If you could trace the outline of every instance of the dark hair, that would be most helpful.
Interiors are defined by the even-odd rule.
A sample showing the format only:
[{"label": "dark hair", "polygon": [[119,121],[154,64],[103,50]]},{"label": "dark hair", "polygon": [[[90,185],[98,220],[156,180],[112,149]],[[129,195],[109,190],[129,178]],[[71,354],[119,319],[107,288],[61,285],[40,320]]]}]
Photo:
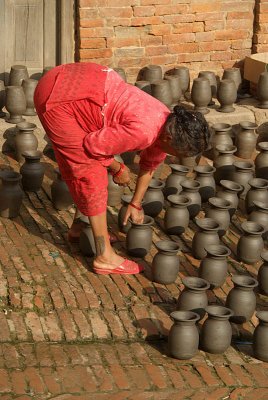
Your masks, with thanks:
[{"label": "dark hair", "polygon": [[203,152],[208,148],[210,136],[210,130],[208,124],[203,115],[199,112],[187,110],[182,106],[175,106],[172,113],[168,117],[166,122],[165,127],[167,131],[172,137],[172,144],[174,148],[180,150],[189,156],[193,156]]}]

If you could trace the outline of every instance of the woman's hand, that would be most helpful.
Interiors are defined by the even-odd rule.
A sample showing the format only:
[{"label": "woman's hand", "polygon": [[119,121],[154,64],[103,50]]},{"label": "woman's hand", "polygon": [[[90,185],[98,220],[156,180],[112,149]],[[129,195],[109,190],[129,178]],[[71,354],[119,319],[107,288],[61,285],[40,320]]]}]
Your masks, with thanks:
[{"label": "woman's hand", "polygon": [[[126,225],[128,221],[129,217],[133,222],[140,224],[142,224],[144,220],[144,212],[142,208],[140,209],[142,210],[137,209],[130,205],[128,205],[123,223],[123,225]],[[140,207],[139,205],[138,207]]]},{"label": "woman's hand", "polygon": [[129,183],[131,179],[130,176],[130,172],[129,168],[125,165],[124,164],[124,168],[122,172],[117,176],[113,176],[113,181],[117,184],[121,186],[125,186]]}]

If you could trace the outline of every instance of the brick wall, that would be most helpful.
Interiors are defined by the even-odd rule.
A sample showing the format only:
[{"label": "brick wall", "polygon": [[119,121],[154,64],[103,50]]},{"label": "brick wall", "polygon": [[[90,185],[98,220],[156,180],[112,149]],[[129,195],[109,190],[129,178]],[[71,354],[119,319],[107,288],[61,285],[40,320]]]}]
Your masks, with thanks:
[{"label": "brick wall", "polygon": [[[268,23],[268,12],[268,0],[257,0],[258,4],[255,9],[255,0],[78,0],[77,60],[96,62],[114,67],[121,67],[126,70],[128,82],[134,82],[141,68],[149,64],[160,64],[164,72],[176,65],[186,65],[190,67],[191,75],[195,77],[200,70],[212,70],[221,75],[223,68],[240,65],[245,56],[252,54],[252,45],[253,35],[255,41],[266,40]],[[264,17],[267,21],[265,33],[259,28],[258,33],[254,35],[254,21],[261,26]],[[256,43],[257,52],[265,43]],[[258,17],[254,18],[254,11],[258,9]]]},{"label": "brick wall", "polygon": [[268,0],[256,0],[255,17],[254,35],[253,40],[253,53],[267,52],[268,50]]}]

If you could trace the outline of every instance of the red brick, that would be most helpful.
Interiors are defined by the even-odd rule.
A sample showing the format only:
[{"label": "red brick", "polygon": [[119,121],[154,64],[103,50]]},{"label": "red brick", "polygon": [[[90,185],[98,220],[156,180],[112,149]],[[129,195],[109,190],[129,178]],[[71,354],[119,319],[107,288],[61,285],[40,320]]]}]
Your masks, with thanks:
[{"label": "red brick", "polygon": [[199,377],[193,372],[191,367],[189,366],[180,365],[180,372],[183,377],[187,382],[190,386],[191,388],[196,389],[202,387],[202,384]]},{"label": "red brick", "polygon": [[154,385],[155,386],[160,389],[164,389],[168,386],[166,377],[164,373],[165,368],[163,367],[165,366],[158,366],[151,364],[145,364],[145,366],[144,366],[150,378]]},{"label": "red brick", "polygon": [[78,394],[81,390],[81,385],[80,378],[79,374],[75,373],[75,367],[69,368],[71,367],[65,366],[63,367],[58,367],[56,368],[56,372],[58,375],[61,382],[62,390],[64,392],[69,392],[73,393],[78,392]]},{"label": "red brick", "polygon": [[93,364],[92,369],[94,372],[98,382],[98,389],[101,391],[109,391],[113,390],[114,387],[112,378],[106,369],[101,365],[94,365]]},{"label": "red brick", "polygon": [[10,376],[12,383],[12,392],[14,392],[16,394],[22,394],[26,393],[27,389],[27,385],[24,372],[14,370],[10,372]]},{"label": "red brick", "polygon": [[133,16],[133,12],[131,7],[106,7],[104,8],[100,8],[99,11],[100,16],[105,18],[109,17],[122,18],[129,18]]},{"label": "red brick", "polygon": [[170,4],[170,0],[140,0],[140,5],[154,5],[159,4],[163,5],[166,4]]},{"label": "red brick", "polygon": [[190,14],[186,13],[185,14],[177,15],[165,15],[163,18],[163,22],[169,24],[180,24],[185,22],[189,23],[193,23],[196,19],[196,17],[194,14]]},{"label": "red brick", "polygon": [[244,367],[257,383],[258,386],[262,387],[266,387],[267,385],[267,376],[264,371],[261,367],[260,364],[245,364]]},{"label": "red brick", "polygon": [[199,13],[203,13],[216,12],[221,10],[221,6],[219,2],[214,0],[215,1],[211,0],[210,2],[204,1],[206,2],[202,2],[194,3],[190,4],[190,12]]},{"label": "red brick", "polygon": [[32,392],[36,394],[43,394],[45,390],[45,386],[43,381],[41,377],[38,369],[36,368],[31,367],[27,367],[23,372],[26,378],[29,383],[29,387]]},{"label": "red brick", "polygon": [[204,26],[203,22],[195,22],[191,23],[181,23],[175,26],[173,30],[174,35],[175,34],[184,33],[188,33],[203,32],[204,30]]},{"label": "red brick", "polygon": [[106,23],[107,27],[113,27],[111,28],[116,29],[119,27],[130,27],[131,25],[131,19],[129,18],[118,18],[107,17],[106,19]]},{"label": "red brick", "polygon": [[19,354],[15,346],[7,344],[3,344],[2,349],[5,361],[5,366],[8,368],[19,368],[20,364],[19,360],[20,358]]},{"label": "red brick", "polygon": [[148,56],[155,55],[166,54],[167,52],[168,46],[164,45],[166,46],[146,46],[145,50],[145,54]]},{"label": "red brick", "polygon": [[25,322],[27,326],[30,330],[34,341],[44,341],[45,339],[41,324],[39,319],[37,315],[33,312],[28,312],[25,317]]},{"label": "red brick", "polygon": [[196,35],[196,42],[203,42],[207,41],[211,42],[215,40],[214,32],[197,32]]},{"label": "red brick", "polygon": [[112,375],[115,382],[115,383],[120,390],[125,390],[130,388],[129,381],[127,376],[123,368],[118,364],[113,364],[110,370],[110,372]]},{"label": "red brick", "polygon": [[102,37],[106,38],[107,37],[112,37],[114,33],[113,28],[107,27],[103,27],[99,28],[80,28],[79,31],[81,38],[85,38]]},{"label": "red brick", "polygon": [[133,322],[130,317],[127,311],[124,311],[122,310],[118,312],[119,317],[123,324],[125,330],[126,330],[128,337],[132,339],[137,337],[137,332],[134,326],[133,327]]},{"label": "red brick", "polygon": [[243,398],[246,400],[250,400],[254,398],[256,400],[266,400],[268,395],[268,389],[266,388],[256,388],[258,389],[253,389],[247,393],[245,397]]},{"label": "red brick", "polygon": [[75,366],[74,369],[74,373],[77,377],[81,386],[82,390],[86,391],[87,392],[91,392],[96,391],[97,385],[96,379],[91,369],[92,368],[81,366]]},{"label": "red brick", "polygon": [[[79,353],[81,357],[81,361],[80,363],[87,365],[101,364],[102,362],[101,355],[100,357],[100,352],[96,346],[94,345],[84,345],[82,346],[77,346],[77,350]],[[102,348],[102,345],[99,347]]]},{"label": "red brick", "polygon": [[62,393],[61,392],[61,386],[59,382],[58,381],[59,379],[56,372],[54,368],[53,369],[51,368],[44,367],[40,369],[40,372],[42,376],[44,383],[47,389],[50,393],[54,395]]},{"label": "red brick", "polygon": [[210,51],[224,51],[229,50],[231,45],[229,41],[215,41],[213,42],[206,42],[200,43],[198,44],[199,48],[199,51],[205,51],[203,52]]},{"label": "red brick", "polygon": [[91,339],[93,336],[92,329],[85,316],[81,310],[76,310],[78,309],[70,311],[72,314],[75,322],[79,329],[81,338],[84,339]]},{"label": "red brick", "polygon": [[105,47],[106,42],[104,38],[82,38],[80,43],[80,47],[83,48],[91,49],[92,48],[101,48]]},{"label": "red brick", "polygon": [[228,29],[230,30],[215,31],[215,40],[232,40],[243,39],[247,39],[248,37],[248,30],[238,30]]},{"label": "red brick", "polygon": [[0,334],[0,342],[4,342],[12,340],[11,339],[9,328],[7,321],[7,316],[1,310],[0,315],[0,327],[1,325]]},{"label": "red brick", "polygon": [[242,367],[243,366],[231,364],[230,367],[230,368],[233,372],[233,373],[242,386],[251,386],[253,385],[253,381],[252,380],[248,374]]},{"label": "red brick", "polygon": [[150,27],[150,34],[158,36],[159,35],[171,35],[172,30],[170,25],[164,24],[166,25],[154,25]]},{"label": "red brick", "polygon": [[214,367],[219,377],[224,383],[227,386],[236,386],[237,384],[236,380],[234,378],[232,373],[228,367],[223,366],[219,366],[215,365]]},{"label": "red brick", "polygon": [[6,370],[0,369],[0,391],[1,393],[10,392],[11,390],[11,388],[8,375]]},{"label": "red brick", "polygon": [[77,329],[75,325],[74,321],[69,311],[67,310],[58,310],[58,314],[63,330],[65,337],[66,340],[68,341],[72,341],[77,339]]},{"label": "red brick", "polygon": [[193,53],[197,51],[198,51],[198,44],[196,43],[180,43],[178,44],[168,45],[168,52],[171,53]]},{"label": "red brick", "polygon": [[51,355],[50,350],[52,346],[50,346],[46,343],[37,343],[35,349],[37,360],[41,367],[49,367],[53,365],[53,360]]},{"label": "red brick", "polygon": [[137,17],[146,17],[153,16],[155,12],[155,7],[153,6],[137,6],[133,7],[134,12],[134,16]]},{"label": "red brick", "polygon": [[108,323],[110,330],[114,339],[125,339],[126,337],[127,336],[121,321],[120,320],[116,313],[113,313],[109,311],[105,311],[104,309],[103,314],[104,317]]},{"label": "red brick", "polygon": [[89,28],[100,27],[104,27],[105,25],[105,20],[100,18],[95,18],[97,19],[81,19],[80,22],[80,27],[83,28]]},{"label": "red brick", "polygon": [[90,314],[90,319],[92,327],[93,334],[96,338],[101,339],[105,339],[110,338],[110,334],[106,323],[105,322],[101,317],[100,314],[94,311],[93,310]]},{"label": "red brick", "polygon": [[64,353],[64,348],[59,344],[55,344],[52,346],[50,346],[50,351],[55,364],[56,365],[66,365],[68,362],[68,358],[65,352]]},{"label": "red brick", "polygon": [[169,5],[156,5],[155,8],[155,15],[164,15],[168,14],[169,15],[176,14],[180,14],[187,13],[189,8],[187,4],[173,4]]},{"label": "red brick", "polygon": [[95,7],[93,8],[79,8],[78,13],[79,11],[79,16],[81,20],[83,19],[98,18],[99,14],[99,10]]},{"label": "red brick", "polygon": [[18,350],[21,355],[22,355],[23,359],[27,360],[27,366],[36,366],[37,364],[37,360],[35,352],[35,348],[34,343],[32,344],[27,343],[23,343],[18,345]]},{"label": "red brick", "polygon": [[245,396],[252,390],[249,388],[235,388],[230,394],[230,400],[238,400],[245,399]]},{"label": "red brick", "polygon": [[195,34],[193,33],[187,33],[183,34],[179,34],[165,35],[163,37],[163,44],[171,45],[172,44],[177,44],[177,45],[181,43],[182,44],[186,42],[194,42],[195,40]]},{"label": "red brick", "polygon": [[210,368],[203,364],[194,364],[195,368],[199,373],[206,384],[206,385],[211,386],[219,386],[221,382],[219,380],[212,372],[213,370]]},{"label": "red brick", "polygon": [[[161,27],[162,26],[158,24],[161,24],[161,17],[157,16],[153,16],[149,17],[135,17],[131,18],[131,25],[135,27],[136,26],[157,25],[157,27]],[[171,28],[165,28],[165,26],[163,26],[161,31],[168,29],[168,30]]]},{"label": "red brick", "polygon": [[225,21],[209,20],[207,21],[205,21],[205,31],[211,31],[220,30],[224,29],[225,25]]},{"label": "red brick", "polygon": [[28,335],[24,321],[22,316],[20,316],[18,312],[13,311],[10,315],[10,319],[14,326],[14,331],[15,329],[17,339],[20,341],[24,341],[28,339]]},{"label": "red brick", "polygon": [[126,367],[127,374],[131,377],[132,385],[135,389],[136,388],[143,390],[150,389],[151,385],[151,383],[149,377],[144,369],[139,367],[140,366],[130,366]]},{"label": "red brick", "polygon": [[139,46],[140,42],[140,39],[138,38],[133,38],[129,37],[131,38],[108,38],[107,41],[107,46],[108,48],[113,47],[118,48],[130,46]]}]

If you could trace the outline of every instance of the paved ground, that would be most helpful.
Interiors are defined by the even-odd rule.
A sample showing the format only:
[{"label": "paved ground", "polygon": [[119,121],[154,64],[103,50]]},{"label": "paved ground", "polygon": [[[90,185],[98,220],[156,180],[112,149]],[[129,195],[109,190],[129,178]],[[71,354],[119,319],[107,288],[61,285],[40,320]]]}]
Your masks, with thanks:
[{"label": "paved ground", "polygon": [[[36,193],[25,193],[19,218],[10,220],[1,218],[0,223],[0,400],[20,399],[95,400],[144,399],[268,399],[268,364],[258,361],[252,357],[252,333],[257,323],[255,315],[250,322],[239,327],[233,325],[233,345],[222,355],[211,355],[201,351],[191,360],[181,361],[170,358],[167,348],[167,337],[171,324],[169,313],[176,308],[176,301],[183,287],[181,277],[190,275],[196,276],[199,263],[191,257],[191,240],[196,227],[192,223],[179,240],[182,250],[180,254],[181,270],[176,283],[167,286],[154,283],[150,281],[150,265],[156,250],[154,246],[143,262],[146,273],[135,276],[97,276],[91,272],[92,260],[81,255],[78,246],[66,242],[66,234],[75,210],[57,212],[50,202],[50,186],[54,176],[53,169],[56,164],[45,155],[43,161],[46,167],[46,172],[42,190]],[[210,303],[224,304],[227,294],[232,287],[231,276],[238,272],[256,276],[259,265],[247,266],[240,264],[235,257],[236,242],[241,232],[239,226],[244,216],[239,212],[223,242],[233,251],[229,263],[229,275],[223,287],[208,292]],[[117,250],[125,256],[125,236],[117,231],[117,208],[108,208],[109,225],[118,237]],[[0,156],[0,168],[20,169],[10,152]],[[167,238],[162,228],[163,213],[155,220],[153,241]],[[268,304],[266,297],[257,295],[257,309],[267,309]],[[170,172],[166,165],[161,178]],[[2,123],[3,130],[10,129],[10,125]],[[250,111],[251,120],[255,114]]]}]

